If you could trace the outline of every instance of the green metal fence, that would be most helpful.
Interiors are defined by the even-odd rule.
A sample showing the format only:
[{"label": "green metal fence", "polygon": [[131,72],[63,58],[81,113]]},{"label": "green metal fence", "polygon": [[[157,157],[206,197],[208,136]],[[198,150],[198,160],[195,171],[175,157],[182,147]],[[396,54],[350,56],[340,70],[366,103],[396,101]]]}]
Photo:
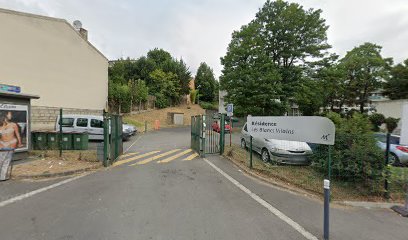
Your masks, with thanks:
[{"label": "green metal fence", "polygon": [[104,166],[106,167],[112,164],[123,152],[123,145],[122,116],[114,114],[111,114],[104,112]]},{"label": "green metal fence", "polygon": [[225,138],[225,118],[224,114],[219,117],[214,117],[214,115],[200,115],[191,117],[191,148],[200,154],[200,156],[205,156],[205,154],[222,154],[224,150]]}]

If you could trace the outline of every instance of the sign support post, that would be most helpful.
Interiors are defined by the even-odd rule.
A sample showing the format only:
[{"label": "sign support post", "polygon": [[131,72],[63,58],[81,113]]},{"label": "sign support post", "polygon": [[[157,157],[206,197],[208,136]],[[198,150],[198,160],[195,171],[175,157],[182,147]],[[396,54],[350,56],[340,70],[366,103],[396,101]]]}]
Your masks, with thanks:
[{"label": "sign support post", "polygon": [[330,206],[329,208],[330,200],[330,180],[325,179],[324,182],[324,236],[324,240],[328,240],[329,238],[329,212]]},{"label": "sign support post", "polygon": [[252,146],[253,141],[253,137],[251,135],[250,138],[250,156],[249,167],[251,170],[253,166],[252,163],[252,159],[253,155],[252,157],[253,151],[253,144]]}]

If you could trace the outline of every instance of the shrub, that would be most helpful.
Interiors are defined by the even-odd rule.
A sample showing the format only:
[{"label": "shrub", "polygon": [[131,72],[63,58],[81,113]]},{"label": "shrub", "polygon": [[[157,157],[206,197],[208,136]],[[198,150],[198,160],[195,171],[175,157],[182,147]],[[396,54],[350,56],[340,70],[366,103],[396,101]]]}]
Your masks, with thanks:
[{"label": "shrub", "polygon": [[212,110],[218,110],[218,105],[217,103],[213,103],[200,101],[200,105],[203,109]]},{"label": "shrub", "polygon": [[190,90],[190,99],[192,104],[195,104],[196,103],[197,93],[198,95],[198,90]]},{"label": "shrub", "polygon": [[[347,181],[351,181],[365,183],[374,186],[374,183],[378,183],[382,179],[383,161],[383,154],[380,149],[376,146],[376,142],[371,131],[371,124],[367,117],[361,114],[356,113],[348,119],[339,117],[341,115],[334,113],[330,113],[326,116],[331,119],[336,125],[336,135],[335,144],[332,148],[332,177]],[[328,146],[319,145],[316,149],[312,159],[314,166],[320,170],[327,173],[328,165]]]},{"label": "shrub", "polygon": [[373,126],[372,130],[377,132],[381,129],[379,127],[384,123],[385,119],[384,115],[383,114],[375,113],[371,115],[370,114],[369,119]]}]

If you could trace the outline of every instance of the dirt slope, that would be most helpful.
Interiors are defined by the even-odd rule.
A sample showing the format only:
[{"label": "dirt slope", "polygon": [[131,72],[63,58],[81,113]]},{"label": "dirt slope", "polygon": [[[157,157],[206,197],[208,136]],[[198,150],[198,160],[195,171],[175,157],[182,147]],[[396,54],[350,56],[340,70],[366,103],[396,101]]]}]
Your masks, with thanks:
[{"label": "dirt slope", "polygon": [[169,127],[173,127],[176,125],[170,125],[167,120],[168,116],[168,113],[173,112],[184,113],[184,125],[191,125],[191,116],[205,114],[205,110],[198,105],[189,105],[189,107],[186,105],[181,105],[181,106],[165,108],[136,114],[126,114],[124,117],[124,121],[128,123],[132,124],[136,126],[140,132],[144,131],[145,122],[147,122],[148,130],[153,129],[155,120],[160,120],[160,127],[163,128]]}]

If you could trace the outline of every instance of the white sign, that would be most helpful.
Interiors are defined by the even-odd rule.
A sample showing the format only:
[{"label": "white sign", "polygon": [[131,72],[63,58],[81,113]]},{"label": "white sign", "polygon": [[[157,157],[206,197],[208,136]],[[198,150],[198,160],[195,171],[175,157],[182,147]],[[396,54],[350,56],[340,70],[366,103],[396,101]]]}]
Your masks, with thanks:
[{"label": "white sign", "polygon": [[408,145],[408,103],[404,103],[402,107],[402,118],[401,122],[402,124],[401,129],[400,144],[407,145]]},{"label": "white sign", "polygon": [[247,125],[249,134],[254,137],[270,139],[276,139],[294,141],[298,141],[328,145],[334,145],[335,135],[335,125],[330,119],[323,117],[311,116],[279,117],[274,117],[270,116],[266,117],[248,116],[247,119]]},{"label": "white sign", "polygon": [[233,117],[233,104],[227,104],[227,116],[231,117],[232,115]]}]

